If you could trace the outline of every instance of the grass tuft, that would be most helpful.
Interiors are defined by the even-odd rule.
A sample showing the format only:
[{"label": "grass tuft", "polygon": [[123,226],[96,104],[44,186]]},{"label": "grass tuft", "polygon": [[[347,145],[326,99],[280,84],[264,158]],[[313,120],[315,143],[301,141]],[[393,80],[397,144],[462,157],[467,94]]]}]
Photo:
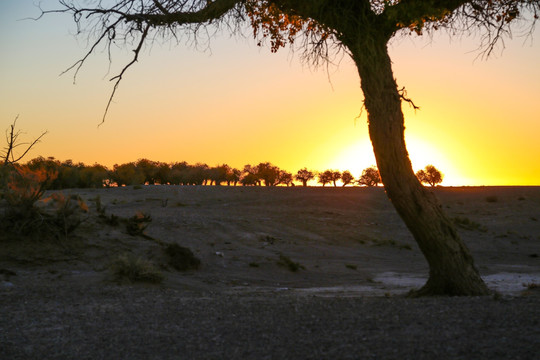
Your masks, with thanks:
[{"label": "grass tuft", "polygon": [[279,255],[279,259],[277,262],[278,265],[283,266],[287,268],[292,272],[296,272],[301,269],[305,269],[305,267],[297,262],[292,261],[289,257],[282,254]]},{"label": "grass tuft", "polygon": [[113,275],[117,281],[133,283],[137,282],[156,283],[161,283],[164,278],[163,274],[158,270],[157,270],[152,262],[129,254],[123,254],[116,259],[111,266],[111,270]]},{"label": "grass tuft", "polygon": [[457,216],[452,219],[455,225],[461,228],[472,231],[477,230],[475,231],[487,232],[487,228],[484,226],[476,222],[469,219],[469,218]]}]

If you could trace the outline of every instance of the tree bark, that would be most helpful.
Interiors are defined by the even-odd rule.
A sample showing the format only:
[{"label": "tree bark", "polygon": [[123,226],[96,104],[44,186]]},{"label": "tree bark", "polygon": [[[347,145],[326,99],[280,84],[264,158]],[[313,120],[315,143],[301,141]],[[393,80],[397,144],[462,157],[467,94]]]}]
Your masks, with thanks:
[{"label": "tree bark", "polygon": [[387,48],[387,37],[374,35],[368,38],[364,37],[353,44],[348,45],[359,72],[362,88],[365,98],[365,107],[368,114],[369,132],[381,178],[387,194],[397,211],[416,240],[429,265],[429,278],[426,284],[412,295],[488,295],[489,290],[481,278],[469,251],[458,235],[452,221],[446,216],[434,195],[421,185],[414,173],[406,148],[404,136],[404,118],[401,106],[401,97],[392,70]]}]

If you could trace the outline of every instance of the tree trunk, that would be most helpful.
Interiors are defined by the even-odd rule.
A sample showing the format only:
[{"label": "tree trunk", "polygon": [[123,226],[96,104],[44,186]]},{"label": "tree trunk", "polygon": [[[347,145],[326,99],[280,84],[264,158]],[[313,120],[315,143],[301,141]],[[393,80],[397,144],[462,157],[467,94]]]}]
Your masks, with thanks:
[{"label": "tree trunk", "polygon": [[357,66],[361,80],[361,85],[365,98],[365,107],[368,114],[369,132],[381,178],[387,194],[397,211],[416,240],[429,265],[429,278],[426,284],[414,294],[419,295],[488,295],[489,291],[474,265],[473,259],[469,251],[458,235],[452,222],[445,214],[434,195],[421,185],[414,173],[406,149],[404,137],[404,119],[401,107],[401,97],[394,78],[387,49],[387,39],[382,36],[379,38],[375,35],[368,39],[365,38],[348,47]]}]

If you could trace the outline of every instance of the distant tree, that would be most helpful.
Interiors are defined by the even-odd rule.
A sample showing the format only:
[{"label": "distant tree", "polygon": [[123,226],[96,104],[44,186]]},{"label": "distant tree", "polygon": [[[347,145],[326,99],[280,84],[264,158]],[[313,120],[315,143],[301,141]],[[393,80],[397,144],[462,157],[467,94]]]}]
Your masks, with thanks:
[{"label": "distant tree", "polygon": [[111,176],[114,182],[116,182],[118,186],[127,185],[139,185],[144,184],[145,180],[145,176],[141,169],[137,167],[133,161],[129,163],[121,164],[122,165],[114,164],[113,169]]},{"label": "distant tree", "polygon": [[437,169],[432,165],[427,165],[424,170],[419,170],[416,174],[417,177],[420,182],[429,184],[429,185],[433,187],[442,182],[443,180],[444,175]]},{"label": "distant tree", "polygon": [[374,166],[373,166],[363,170],[362,174],[358,181],[358,184],[370,187],[374,186],[378,186],[378,184],[382,182],[381,181],[380,175],[378,169]]},{"label": "distant tree", "polygon": [[227,185],[230,186],[236,186],[240,180],[241,178],[241,174],[242,174],[240,170],[233,167],[227,175]]},{"label": "distant tree", "polygon": [[103,187],[107,180],[110,176],[108,169],[102,165],[96,164],[92,166],[87,166],[81,169],[79,173],[80,178],[79,181],[81,187],[86,188],[99,188]]},{"label": "distant tree", "polygon": [[194,165],[190,165],[186,173],[185,183],[188,185],[203,185],[207,183],[209,179],[209,165],[202,163],[197,163]]},{"label": "distant tree", "polygon": [[154,177],[156,183],[164,185],[170,183],[171,183],[171,165],[161,162],[157,162],[156,165],[156,171]]},{"label": "distant tree", "polygon": [[156,182],[156,177],[159,170],[158,166],[159,164],[154,161],[147,159],[143,158],[136,161],[136,166],[143,175],[144,177],[144,182],[142,183],[147,183],[153,186]]},{"label": "distant tree", "polygon": [[279,184],[280,178],[280,168],[268,162],[264,162],[266,163],[261,163],[257,165],[257,174],[260,179],[264,182],[265,186],[275,186]]},{"label": "distant tree", "polygon": [[189,167],[188,163],[184,161],[185,162],[180,162],[172,163],[170,166],[169,182],[172,184],[177,185],[186,185],[187,179],[187,173],[189,169]]},{"label": "distant tree", "polygon": [[58,189],[75,188],[80,187],[84,187],[80,180],[81,176],[80,174],[81,170],[85,167],[83,163],[76,164],[71,160],[67,160],[59,164],[58,169],[58,175],[56,179],[53,184],[57,186]]},{"label": "distant tree", "polygon": [[298,181],[301,181],[303,186],[306,187],[308,182],[309,181],[315,178],[315,174],[311,171],[306,168],[305,168],[298,170],[297,174],[293,177]]},{"label": "distant tree", "polygon": [[261,182],[257,175],[252,173],[245,173],[240,180],[240,183],[244,186],[260,186]]},{"label": "distant tree", "polygon": [[209,170],[209,175],[211,182],[212,182],[217,186],[221,185],[222,183],[227,181],[228,176],[231,171],[231,170],[230,166],[226,164],[223,164],[210,169]]},{"label": "distant tree", "polygon": [[240,181],[243,186],[253,186],[257,185],[260,186],[261,184],[261,180],[259,176],[259,173],[258,168],[256,165],[255,167],[249,164],[246,164],[243,169],[243,173]]},{"label": "distant tree", "polygon": [[287,186],[288,188],[292,183],[294,186],[293,181],[293,175],[287,171],[281,170],[279,172],[279,184],[282,184]]},{"label": "distant tree", "polygon": [[327,184],[332,182],[333,180],[333,171],[331,170],[326,170],[326,171],[319,173],[318,174],[318,183],[322,184],[323,187]]},{"label": "distant tree", "polygon": [[341,179],[341,172],[336,170],[331,170],[331,180],[335,188],[336,186],[337,188],[337,181]]},{"label": "distant tree", "polygon": [[354,179],[354,176],[349,172],[351,171],[345,170],[341,175],[341,180],[343,184],[342,186],[344,187],[348,185],[349,184],[353,183]]}]

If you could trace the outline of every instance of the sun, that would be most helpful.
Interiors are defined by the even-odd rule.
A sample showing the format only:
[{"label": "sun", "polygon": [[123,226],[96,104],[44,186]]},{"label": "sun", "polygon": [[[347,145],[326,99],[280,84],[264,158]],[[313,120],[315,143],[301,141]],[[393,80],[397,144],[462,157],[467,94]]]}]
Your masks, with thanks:
[{"label": "sun", "polygon": [[[467,184],[470,180],[460,174],[461,173],[443,150],[443,149],[421,138],[414,136],[406,136],[406,145],[414,172],[424,168],[427,165],[433,165],[444,174],[444,179],[442,185],[451,186],[457,186]],[[357,179],[364,169],[371,166],[376,166],[376,162],[371,143],[368,139],[355,142],[344,148],[339,152],[329,161],[331,168],[342,171],[349,170]]]},{"label": "sun", "polygon": [[349,170],[354,176],[358,178],[364,169],[371,166],[375,166],[376,162],[371,143],[368,141],[358,141],[346,147],[340,152],[335,157],[332,161],[332,166],[341,171]]}]

